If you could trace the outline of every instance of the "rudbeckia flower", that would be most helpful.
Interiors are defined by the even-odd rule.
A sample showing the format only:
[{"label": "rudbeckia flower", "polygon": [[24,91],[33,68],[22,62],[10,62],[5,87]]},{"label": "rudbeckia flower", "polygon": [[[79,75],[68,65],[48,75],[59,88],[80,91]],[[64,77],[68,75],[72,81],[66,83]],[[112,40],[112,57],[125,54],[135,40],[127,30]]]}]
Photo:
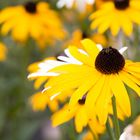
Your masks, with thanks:
[{"label": "rudbeckia flower", "polygon": [[91,24],[91,28],[94,29],[96,29],[97,28],[99,33],[103,33],[108,29],[110,29],[112,34],[112,35],[116,36],[119,32],[121,28],[125,35],[130,36],[133,30],[133,24],[135,23],[139,25],[140,25],[140,1],[138,0],[115,0],[113,1],[107,2],[102,5],[100,9],[93,13],[90,17],[91,20],[93,20]]},{"label": "rudbeckia flower", "polygon": [[104,47],[108,46],[107,45],[107,38],[102,34],[97,33],[93,34],[90,38],[92,40],[97,44],[100,44]]},{"label": "rudbeckia flower", "polygon": [[[70,90],[67,91],[63,92],[63,94],[60,94],[55,98],[48,96],[48,95],[41,92],[38,92],[31,96],[29,100],[30,103],[34,111],[40,111],[38,110],[42,111],[45,110],[48,105],[48,108],[53,112],[54,112],[59,109],[59,104],[65,102],[67,98],[71,95],[72,91]],[[49,71],[50,67],[53,68],[53,64],[52,66],[51,62],[56,59],[53,57],[52,57],[48,57],[50,58],[47,58],[42,61],[33,63],[28,66],[28,70],[30,73],[37,72],[41,72],[39,71],[42,66],[45,70],[44,72],[42,71],[43,73]],[[43,84],[45,81],[49,80],[50,77],[48,76],[39,77],[33,74],[29,75],[32,77],[31,80],[34,80],[35,81],[34,84],[35,89],[39,89]],[[44,67],[44,65],[47,65],[45,64],[50,65],[49,69]],[[30,80],[30,76],[29,78]]]},{"label": "rudbeckia flower", "polygon": [[82,0],[82,3],[81,0],[59,0],[57,4],[57,7],[60,8],[61,8],[65,6],[68,8],[72,8],[74,4],[76,6],[78,10],[82,12],[85,11],[86,7],[86,5],[92,5],[94,2],[94,0]]},{"label": "rudbeckia flower", "polygon": [[[87,133],[83,136],[82,140],[94,140],[94,137],[91,131],[90,131],[86,132]],[[97,138],[97,140],[98,140],[98,139]]]},{"label": "rudbeckia flower", "polygon": [[70,45],[74,45],[79,47],[77,48],[82,48],[82,46],[80,42],[81,40],[85,38],[90,37],[90,39],[92,39],[95,43],[100,44],[103,46],[106,46],[107,44],[107,40],[105,36],[101,34],[95,33],[92,35],[88,35],[83,32],[79,29],[75,30],[72,34],[71,39],[67,40],[64,44],[65,48]]},{"label": "rudbeckia flower", "polygon": [[45,110],[47,105],[49,106],[47,107],[49,107],[51,111],[56,111],[58,108],[58,102],[56,102],[56,100],[51,101],[47,95],[48,94],[44,94],[40,92],[36,93],[30,97],[29,103],[30,102],[32,107],[34,111],[44,111]]},{"label": "rudbeckia flower", "polygon": [[[98,139],[98,135],[101,134],[103,134],[105,130],[105,125],[101,124],[100,123],[97,116],[96,115],[96,111],[98,111],[98,108],[94,107],[96,108],[93,109],[92,116],[88,117],[87,112],[87,110],[85,104],[86,98],[86,94],[82,99],[78,100],[77,104],[71,109],[69,109],[69,105],[67,104],[61,109],[55,113],[53,114],[52,119],[52,125],[55,127],[66,122],[71,121],[69,120],[74,119],[75,126],[76,130],[78,133],[82,132],[83,128],[87,126],[89,127],[91,132],[92,132],[92,138],[94,138]],[[118,113],[118,118],[121,119],[121,110],[119,110]],[[111,124],[112,122],[110,118],[109,119],[109,123]],[[111,105],[109,105],[109,108],[111,108]],[[87,137],[89,136],[91,137],[90,133]]]},{"label": "rudbeckia flower", "polygon": [[91,118],[88,118],[86,111],[85,102],[85,98],[82,98],[84,99],[78,100],[78,101],[74,108],[73,107],[70,111],[69,109],[69,105],[67,104],[61,109],[55,113],[53,114],[52,119],[52,124],[53,126],[57,126],[70,120],[74,118],[75,127],[77,132],[79,133],[82,132],[83,128],[87,126],[87,124],[97,139],[98,134],[100,134],[104,133],[105,127],[104,125],[101,125],[96,117],[95,111],[94,113],[93,113]]},{"label": "rudbeckia flower", "polygon": [[130,102],[128,94],[125,85],[133,89],[140,96],[140,62],[133,62],[129,60],[125,60],[121,53],[127,49],[125,47],[118,51],[118,50],[112,47],[109,47],[101,49],[98,48],[95,43],[88,39],[86,39],[81,41],[84,49],[85,50],[79,49],[75,46],[71,46],[65,50],[66,56],[60,56],[57,58],[61,61],[54,61],[52,64],[54,67],[47,72],[43,74],[41,69],[40,72],[34,73],[36,76],[51,75],[51,77],[47,83],[46,81],[45,88],[47,93],[51,96],[62,94],[60,93],[69,89],[74,89],[70,99],[69,108],[72,109],[79,99],[81,99],[86,93],[87,95],[85,105],[87,109],[87,113],[90,117],[92,111],[95,106],[97,107],[99,111],[98,116],[101,123],[103,124],[106,122],[108,115],[108,105],[112,97],[115,96],[117,104],[121,109],[124,114],[128,117],[131,115]]},{"label": "rudbeckia flower", "polygon": [[7,49],[5,45],[2,43],[0,43],[0,61],[4,61],[6,58]]},{"label": "rudbeckia flower", "polygon": [[29,99],[29,101],[31,105],[33,110],[36,111],[44,111],[46,109],[47,105],[49,109],[53,112],[57,111],[59,108],[60,103],[62,103],[66,101],[68,97],[71,93],[70,89],[69,91],[66,91],[62,93],[64,94],[59,94],[56,98],[52,99],[54,98],[51,99],[48,95],[41,92],[38,92],[32,95]]},{"label": "rudbeckia flower", "polygon": [[104,3],[110,1],[114,1],[112,0],[96,0],[95,3],[97,9],[99,9]]},{"label": "rudbeckia flower", "polygon": [[8,7],[4,9],[0,12],[0,23],[2,24],[1,31],[3,35],[7,35],[11,30],[12,37],[16,40],[22,42],[26,41],[28,37],[32,37],[34,39],[38,42],[41,40],[48,42],[55,39],[62,39],[64,36],[64,31],[62,27],[61,21],[60,21],[58,16],[56,12],[50,9],[48,4],[44,2],[38,2],[40,3],[32,2],[28,2],[23,5],[14,6]]}]

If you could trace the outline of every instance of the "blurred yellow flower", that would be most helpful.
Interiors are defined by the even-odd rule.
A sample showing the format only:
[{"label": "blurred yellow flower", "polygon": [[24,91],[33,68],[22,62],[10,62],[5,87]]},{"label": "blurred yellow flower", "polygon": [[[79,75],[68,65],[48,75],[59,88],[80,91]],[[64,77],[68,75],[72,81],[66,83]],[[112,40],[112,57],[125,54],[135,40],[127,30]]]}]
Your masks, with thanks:
[{"label": "blurred yellow flower", "polygon": [[[49,80],[45,85],[45,89],[47,93],[50,97],[52,96],[56,96],[69,89],[74,89],[70,99],[69,108],[72,109],[76,105],[78,100],[82,98],[86,93],[87,95],[85,105],[87,109],[87,114],[90,116],[94,107],[98,108],[98,112],[97,115],[101,124],[105,124],[108,116],[108,105],[112,97],[115,96],[117,104],[118,104],[122,111],[125,116],[130,117],[131,113],[130,103],[128,94],[124,84],[125,84],[137,92],[138,95],[140,95],[140,71],[139,66],[140,68],[140,62],[133,62],[129,60],[125,60],[122,54],[127,48],[126,46],[118,51],[117,49],[110,47],[101,49],[97,47],[95,43],[88,39],[81,40],[84,50],[79,49],[75,46],[71,46],[65,50],[66,56],[58,56],[59,61],[54,60],[53,63],[51,60],[51,65],[53,65],[53,68],[46,63],[44,67],[40,68],[39,72],[36,72],[28,76],[31,77],[35,75],[39,77],[44,75],[51,76]],[[50,70],[45,71],[47,67]]]},{"label": "blurred yellow flower", "polygon": [[82,140],[94,140],[94,137],[91,131],[89,131],[83,136]]},{"label": "blurred yellow flower", "polygon": [[[34,111],[40,111],[38,110],[44,111],[47,106],[47,104],[50,109],[50,110],[54,112],[55,111],[59,108],[59,103],[65,102],[65,100],[69,97],[72,92],[73,91],[69,90],[64,92],[62,93],[64,94],[59,94],[56,98],[50,99],[53,97],[51,97],[45,93],[46,94],[44,94],[40,92],[39,92],[35,94],[30,97],[30,102]],[[47,66],[49,64],[52,68],[51,61],[52,63],[55,59],[54,57],[51,57],[47,58],[42,61],[33,63],[28,66],[28,70],[30,73],[39,72],[40,67],[44,67],[44,63],[45,65],[47,62]],[[43,83],[48,80],[49,80],[50,77],[46,76],[45,77],[43,76],[38,77],[35,75],[31,75],[31,80],[35,80],[34,85],[35,89],[36,89],[40,88]],[[49,70],[47,67],[45,72]],[[30,80],[30,77],[29,78]]]},{"label": "blurred yellow flower", "polygon": [[114,0],[96,0],[95,3],[97,9],[99,9],[101,6],[102,8],[102,6],[105,2],[112,1]]},{"label": "blurred yellow flower", "polygon": [[5,45],[2,43],[0,43],[0,61],[4,61],[6,58],[7,49]]},{"label": "blurred yellow flower", "polygon": [[95,33],[92,35],[88,36],[79,29],[75,30],[72,34],[71,39],[70,39],[64,44],[65,48],[70,45],[74,45],[78,47],[78,48],[82,48],[82,44],[80,42],[81,40],[88,37],[95,42],[95,43],[100,44],[103,46],[107,46],[107,40],[105,36],[101,34]]},{"label": "blurred yellow flower", "polygon": [[[85,94],[81,100],[80,98],[74,107],[70,109],[68,104],[64,105],[64,107],[55,113],[53,114],[52,119],[52,125],[55,127],[64,123],[68,121],[69,121],[74,118],[75,126],[76,130],[78,133],[82,132],[83,128],[87,126],[87,124],[97,140],[98,137],[98,134],[100,134],[104,133],[105,129],[105,125],[100,123],[98,119],[97,115],[100,110],[99,111],[97,107],[96,109],[96,106],[92,108],[92,115],[88,117],[87,110],[85,103],[86,99],[86,95]],[[118,103],[117,106],[117,111],[118,117],[119,119],[124,120],[124,115],[121,109],[120,110]],[[109,103],[108,106],[108,110],[112,110],[108,113],[111,115],[113,114],[112,109],[112,107]],[[110,123],[112,123],[110,119],[109,117]]]},{"label": "blurred yellow flower", "polygon": [[79,43],[82,38],[83,38],[83,34],[81,30],[79,29],[78,29],[74,31],[71,36],[70,39],[65,42],[64,46],[65,48],[69,45],[71,44],[72,45],[78,46],[78,48],[81,48],[82,47],[80,43]]},{"label": "blurred yellow flower", "polygon": [[46,108],[48,104],[48,108],[49,107],[52,112],[53,110],[53,112],[57,110],[59,106],[58,107],[58,102],[56,100],[52,100],[52,102],[47,95],[48,94],[44,94],[40,92],[36,93],[30,97],[30,102],[32,107],[34,111],[44,111]]},{"label": "blurred yellow flower", "polygon": [[107,40],[105,36],[101,34],[97,33],[93,34],[90,38],[92,40],[97,44],[100,44],[104,47],[108,46],[107,45]]},{"label": "blurred yellow flower", "polygon": [[103,33],[108,29],[110,28],[112,35],[115,36],[119,33],[120,29],[126,34],[124,35],[130,36],[133,30],[133,23],[140,25],[140,1],[138,0],[115,0],[113,1],[107,2],[103,4],[101,8],[92,14],[91,13],[90,19],[93,20],[91,24],[91,28],[94,29],[98,28],[98,32],[102,34]]},{"label": "blurred yellow flower", "polygon": [[40,111],[38,110],[43,111],[46,109],[47,105],[49,109],[53,112],[57,111],[59,108],[60,103],[64,103],[68,98],[71,94],[72,92],[73,91],[69,90],[64,92],[63,93],[58,95],[57,97],[53,97],[53,98],[46,94],[47,93],[38,92],[31,96],[29,100],[29,103],[30,101],[32,107],[34,111]]},{"label": "blurred yellow flower", "polygon": [[2,24],[1,31],[3,35],[7,35],[11,30],[12,36],[16,41],[25,42],[29,36],[30,37],[31,37],[38,42],[41,46],[42,48],[46,41],[47,42],[51,42],[56,39],[63,39],[64,37],[64,31],[62,27],[62,24],[56,12],[50,9],[48,4],[44,2],[38,2],[40,3],[32,2],[28,2],[23,5],[14,6],[8,7],[4,9],[0,12],[0,23]]}]

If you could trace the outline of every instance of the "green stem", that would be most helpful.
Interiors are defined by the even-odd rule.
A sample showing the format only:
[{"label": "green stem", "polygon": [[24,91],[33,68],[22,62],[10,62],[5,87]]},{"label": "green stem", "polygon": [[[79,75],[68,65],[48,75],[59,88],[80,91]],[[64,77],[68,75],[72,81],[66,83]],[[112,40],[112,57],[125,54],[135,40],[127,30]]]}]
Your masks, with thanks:
[{"label": "green stem", "polygon": [[118,120],[117,115],[116,101],[115,96],[113,96],[112,99],[113,113],[113,120],[115,132],[116,140],[119,140],[120,134],[120,129]]},{"label": "green stem", "polygon": [[106,127],[110,137],[111,137],[111,140],[115,140],[115,139],[112,128],[111,127],[109,121],[109,120],[108,118],[106,125]]}]

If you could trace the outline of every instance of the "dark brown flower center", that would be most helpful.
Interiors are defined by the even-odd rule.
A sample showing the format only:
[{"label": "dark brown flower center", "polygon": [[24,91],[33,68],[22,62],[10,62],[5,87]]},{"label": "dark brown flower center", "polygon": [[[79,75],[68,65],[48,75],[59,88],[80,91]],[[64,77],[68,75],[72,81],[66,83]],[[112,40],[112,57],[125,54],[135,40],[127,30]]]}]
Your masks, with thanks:
[{"label": "dark brown flower center", "polygon": [[82,37],[83,39],[88,37],[87,33],[83,32],[82,35]]},{"label": "dark brown flower center", "polygon": [[115,7],[120,10],[123,10],[129,7],[129,0],[114,0]]},{"label": "dark brown flower center", "polygon": [[97,56],[95,62],[95,66],[98,71],[104,74],[115,74],[121,71],[123,68],[125,64],[125,61],[123,57],[119,52],[117,49],[110,47],[102,49],[98,55]]},{"label": "dark brown flower center", "polygon": [[37,9],[36,5],[38,4],[35,2],[27,2],[24,6],[27,12],[32,14],[36,13]]},{"label": "dark brown flower center", "polygon": [[86,94],[81,98],[83,99],[79,99],[78,102],[80,105],[84,105],[86,100]]}]

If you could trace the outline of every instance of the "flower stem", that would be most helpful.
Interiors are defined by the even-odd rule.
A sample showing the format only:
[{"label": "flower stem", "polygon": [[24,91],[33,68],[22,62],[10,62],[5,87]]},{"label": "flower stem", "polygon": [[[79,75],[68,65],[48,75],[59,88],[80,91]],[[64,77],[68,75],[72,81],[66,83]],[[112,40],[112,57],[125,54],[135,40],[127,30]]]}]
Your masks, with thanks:
[{"label": "flower stem", "polygon": [[111,139],[111,140],[115,140],[114,134],[109,122],[109,120],[108,118],[106,125],[107,130]]},{"label": "flower stem", "polygon": [[116,140],[119,140],[120,134],[120,129],[118,120],[117,115],[116,101],[115,96],[113,96],[112,99],[113,113],[113,120],[115,132]]}]

